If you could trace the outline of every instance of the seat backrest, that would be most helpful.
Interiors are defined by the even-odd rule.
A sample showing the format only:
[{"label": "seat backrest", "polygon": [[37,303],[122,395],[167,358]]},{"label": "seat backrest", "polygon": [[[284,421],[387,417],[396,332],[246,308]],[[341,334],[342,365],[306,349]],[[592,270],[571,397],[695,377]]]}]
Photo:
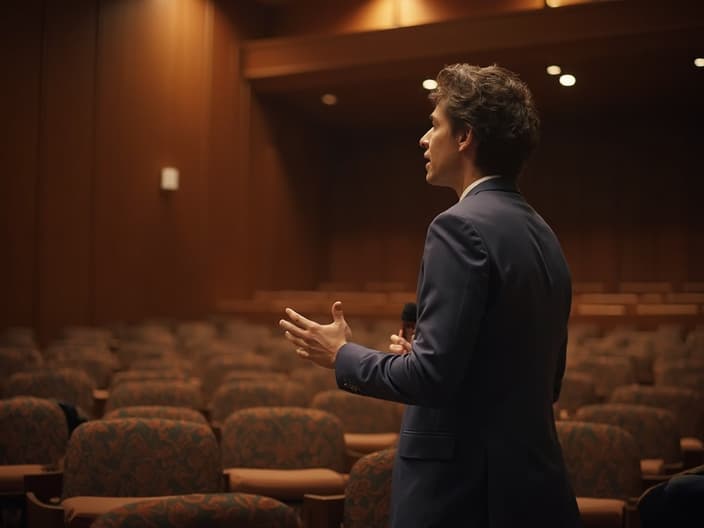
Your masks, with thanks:
[{"label": "seat backrest", "polygon": [[329,412],[340,418],[346,433],[381,433],[398,432],[400,428],[400,414],[397,409],[397,404],[393,402],[361,396],[336,389],[321,392],[315,395],[311,403],[311,407]]},{"label": "seat backrest", "polygon": [[641,492],[640,454],[636,442],[628,432],[618,427],[610,425],[575,421],[557,421],[556,425],[569,477],[576,496],[584,497],[624,499],[639,496]]},{"label": "seat backrest", "polygon": [[125,505],[103,514],[94,521],[91,528],[134,528],[148,526],[155,528],[229,528],[240,527],[273,528],[301,528],[300,520],[292,508],[270,497],[240,493],[195,494],[144,501]]},{"label": "seat backrest", "polygon": [[281,469],[328,468],[337,471],[345,471],[345,449],[343,429],[340,420],[332,414],[320,410],[291,407],[257,407],[234,412],[225,421],[222,428],[221,445],[223,464],[225,468],[239,467]]},{"label": "seat backrest", "polygon": [[184,407],[166,406],[128,406],[115,409],[104,416],[103,419],[134,418],[159,418],[173,420],[180,420],[203,424],[207,425],[208,423],[204,415],[200,412],[194,409]]},{"label": "seat backrest", "polygon": [[608,424],[623,428],[631,434],[638,445],[641,458],[661,458],[666,463],[676,463],[682,461],[679,430],[676,417],[672,412],[654,407],[630,404],[603,404],[585,406],[579,409],[575,416],[575,420],[589,422]]},{"label": "seat backrest", "polygon": [[113,388],[123,383],[132,382],[155,381],[185,381],[187,378],[187,374],[180,370],[171,368],[162,370],[154,369],[138,369],[121,371],[114,374],[111,381],[111,387]]},{"label": "seat backrest", "polygon": [[55,399],[79,407],[87,415],[91,415],[93,410],[93,392],[95,385],[93,381],[84,371],[77,369],[60,368],[55,370],[41,369],[14,374],[7,383],[5,391],[7,396],[33,396],[43,398]]},{"label": "seat backrest", "polygon": [[49,400],[32,397],[16,397],[0,401],[0,465],[37,464],[56,465],[65,452],[68,436],[68,429],[65,415],[57,403]]},{"label": "seat backrest", "polygon": [[301,383],[307,388],[311,399],[318,393],[327,390],[338,389],[334,374],[328,370],[317,368],[313,366],[295,368],[289,374],[291,380]]},{"label": "seat backrest", "polygon": [[676,415],[681,436],[692,437],[704,439],[704,400],[701,394],[694,390],[677,387],[661,386],[650,386],[630,385],[617,388],[613,392],[610,399],[610,403],[624,403],[637,404],[661,408],[672,411]]},{"label": "seat backrest", "polygon": [[303,407],[307,405],[308,401],[307,393],[303,386],[294,382],[286,382],[255,380],[248,381],[232,381],[220,386],[214,394],[210,405],[211,419],[215,422],[222,422],[233,412],[246,408],[272,406],[284,406]]},{"label": "seat backrest", "polygon": [[137,381],[120,383],[110,391],[106,404],[106,412],[125,406],[148,405],[187,407],[196,409],[202,407],[202,398],[197,386],[190,382],[174,380],[154,380],[152,381]]},{"label": "seat backrest", "polygon": [[595,385],[592,375],[581,372],[573,372],[568,370],[563,377],[558,402],[559,409],[565,411],[570,415],[574,414],[580,406],[596,403],[600,400],[596,393]]},{"label": "seat backrest", "polygon": [[373,453],[360,458],[351,469],[347,486],[345,491],[344,518],[343,524],[345,528],[386,528],[389,523],[392,469],[396,450],[393,448]]},{"label": "seat backrest", "polygon": [[69,441],[65,462],[63,488],[63,498],[82,495],[123,497],[134,496],[154,496],[193,493],[212,493],[222,491],[222,468],[216,439],[211,429],[206,425],[189,422],[150,418],[125,418],[110,420],[98,420],[84,423],[74,431]]},{"label": "seat backrest", "polygon": [[576,371],[583,372],[592,376],[595,386],[597,396],[603,400],[608,398],[613,390],[617,387],[637,382],[632,362],[630,358],[622,356],[613,356],[601,355],[599,356],[590,356],[582,360],[572,368]]}]

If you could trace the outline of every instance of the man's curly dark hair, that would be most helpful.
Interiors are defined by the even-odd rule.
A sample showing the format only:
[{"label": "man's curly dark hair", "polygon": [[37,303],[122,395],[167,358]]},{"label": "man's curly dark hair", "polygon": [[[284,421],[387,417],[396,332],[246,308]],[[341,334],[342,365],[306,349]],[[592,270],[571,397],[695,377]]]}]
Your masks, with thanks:
[{"label": "man's curly dark hair", "polygon": [[429,95],[430,101],[444,109],[451,123],[454,132],[470,129],[478,141],[476,164],[485,175],[498,174],[511,179],[517,178],[538,142],[540,121],[531,92],[515,73],[496,65],[482,67],[466,64],[448,65],[440,71],[437,77],[438,87]]}]

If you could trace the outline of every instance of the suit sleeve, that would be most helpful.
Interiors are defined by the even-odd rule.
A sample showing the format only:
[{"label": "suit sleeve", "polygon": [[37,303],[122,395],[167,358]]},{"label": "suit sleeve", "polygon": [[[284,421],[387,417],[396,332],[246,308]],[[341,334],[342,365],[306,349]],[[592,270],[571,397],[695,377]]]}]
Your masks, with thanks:
[{"label": "suit sleeve", "polygon": [[489,277],[488,255],[482,239],[472,226],[462,219],[446,212],[435,218],[429,227],[424,250],[418,294],[418,317],[412,351],[404,355],[391,354],[372,350],[353,343],[346,344],[338,352],[335,369],[338,386],[344,390],[412,405],[443,406],[452,402],[465,376],[485,310]]}]

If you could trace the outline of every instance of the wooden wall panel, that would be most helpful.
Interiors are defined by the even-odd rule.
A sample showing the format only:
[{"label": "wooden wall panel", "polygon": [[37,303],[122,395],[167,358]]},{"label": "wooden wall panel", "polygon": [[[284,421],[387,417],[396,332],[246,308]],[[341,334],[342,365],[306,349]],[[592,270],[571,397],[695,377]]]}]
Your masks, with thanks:
[{"label": "wooden wall panel", "polygon": [[[97,108],[95,208],[96,252],[96,320],[101,321],[159,316],[186,317],[201,314],[208,308],[210,287],[207,269],[207,178],[205,174],[209,100],[209,38],[212,27],[206,4],[192,0],[166,2],[125,1],[108,3],[101,9]],[[180,172],[180,189],[172,193],[162,192],[159,187],[160,169],[165,166],[177,167]]]},{"label": "wooden wall panel", "polygon": [[38,284],[35,271],[37,234],[36,215],[36,197],[38,177],[38,147],[40,115],[40,94],[42,51],[43,0],[11,2],[3,5],[0,20],[0,69],[4,73],[0,86],[0,115],[3,125],[0,130],[0,255],[0,327],[8,325],[32,325],[36,318]]},{"label": "wooden wall panel", "polygon": [[39,335],[57,335],[62,327],[69,324],[88,324],[92,322],[93,300],[93,219],[92,214],[93,150],[95,71],[95,45],[97,30],[97,2],[93,0],[80,0],[66,5],[47,2],[44,47],[44,71],[42,97],[44,111],[41,131],[40,184],[38,203],[40,224],[39,245]]}]

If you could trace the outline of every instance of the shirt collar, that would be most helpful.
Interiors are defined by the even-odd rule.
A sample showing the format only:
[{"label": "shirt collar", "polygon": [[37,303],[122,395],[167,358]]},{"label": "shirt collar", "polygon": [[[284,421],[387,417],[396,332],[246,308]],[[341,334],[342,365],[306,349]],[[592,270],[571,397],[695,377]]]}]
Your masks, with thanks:
[{"label": "shirt collar", "polygon": [[460,197],[459,200],[460,201],[468,195],[470,191],[480,184],[486,181],[500,177],[500,175],[488,175],[490,176],[485,176],[478,179],[473,182],[465,188]]}]

